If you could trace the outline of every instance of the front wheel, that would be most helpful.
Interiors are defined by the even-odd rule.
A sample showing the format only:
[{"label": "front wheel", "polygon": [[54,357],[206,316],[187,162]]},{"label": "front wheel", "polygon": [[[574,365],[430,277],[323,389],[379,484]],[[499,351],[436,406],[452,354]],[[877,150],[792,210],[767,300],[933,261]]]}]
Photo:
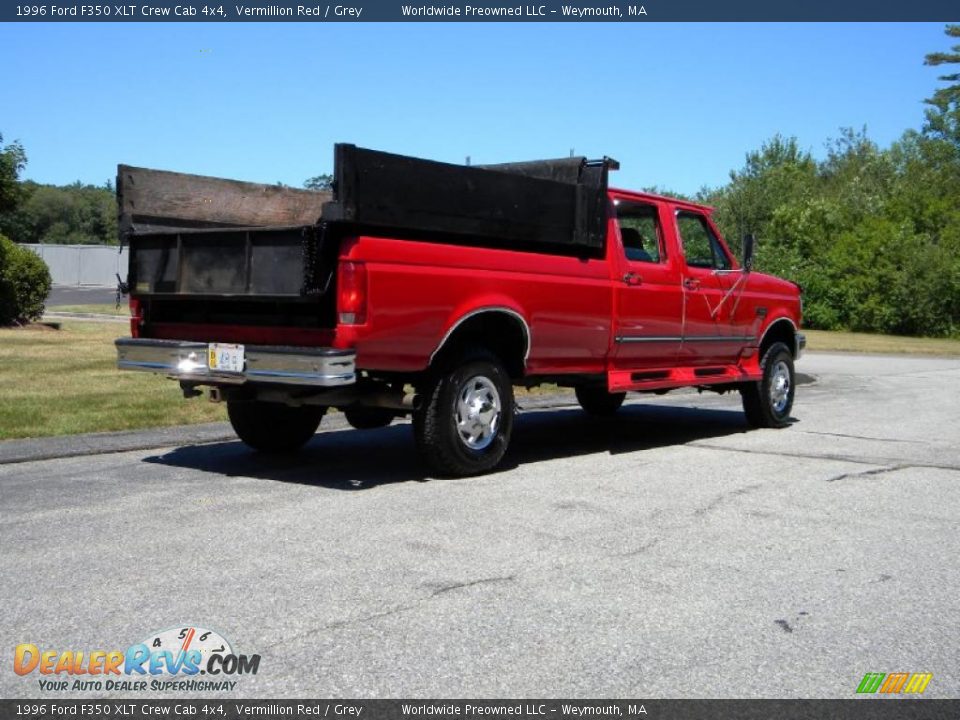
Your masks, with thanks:
[{"label": "front wheel", "polygon": [[227,405],[229,419],[236,433],[242,441],[251,447],[262,452],[271,453],[291,452],[298,449],[313,437],[326,410],[323,406],[306,406],[293,407],[278,403],[271,403],[259,401],[229,401]]},{"label": "front wheel", "polygon": [[494,468],[500,463],[508,447],[513,427],[514,405],[512,384],[499,358],[484,350],[475,350],[465,354],[427,382],[423,390],[424,403],[413,415],[413,426],[418,447],[429,467],[439,475],[459,477],[481,474]]},{"label": "front wheel", "polygon": [[788,426],[795,393],[795,379],[793,357],[788,347],[783,343],[775,343],[769,347],[761,360],[762,377],[760,381],[741,385],[740,391],[748,424],[753,427],[780,428]]}]

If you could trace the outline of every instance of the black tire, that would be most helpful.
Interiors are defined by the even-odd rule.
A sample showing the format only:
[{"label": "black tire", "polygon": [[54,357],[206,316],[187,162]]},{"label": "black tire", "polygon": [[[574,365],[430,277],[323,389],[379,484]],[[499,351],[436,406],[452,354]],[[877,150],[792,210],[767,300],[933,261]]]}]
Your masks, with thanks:
[{"label": "black tire", "polygon": [[[413,427],[418,448],[430,469],[440,476],[464,477],[485,473],[496,467],[504,457],[511,437],[514,418],[514,403],[512,382],[498,357],[483,349],[476,349],[465,353],[439,371],[423,385],[421,392],[423,399],[422,405],[413,415]],[[458,420],[474,420],[471,425],[458,425]]]},{"label": "black tire", "polygon": [[626,392],[616,393],[610,393],[602,386],[577,386],[574,391],[581,408],[590,415],[601,416],[611,416],[617,413],[623,403],[626,396]]},{"label": "black tire", "polygon": [[271,453],[291,452],[300,448],[313,437],[326,410],[324,406],[307,406],[293,407],[282,404],[257,401],[228,402],[228,415],[235,432],[244,443],[260,452]]},{"label": "black tire", "polygon": [[380,428],[388,426],[397,415],[395,411],[386,408],[357,406],[343,409],[343,413],[347,421],[353,428],[361,430],[374,429]]},{"label": "black tire", "polygon": [[795,379],[793,357],[788,347],[783,343],[777,342],[769,347],[761,360],[762,378],[759,382],[743,383],[740,389],[744,410],[748,424],[753,427],[762,428],[781,428],[788,425],[795,394]]}]

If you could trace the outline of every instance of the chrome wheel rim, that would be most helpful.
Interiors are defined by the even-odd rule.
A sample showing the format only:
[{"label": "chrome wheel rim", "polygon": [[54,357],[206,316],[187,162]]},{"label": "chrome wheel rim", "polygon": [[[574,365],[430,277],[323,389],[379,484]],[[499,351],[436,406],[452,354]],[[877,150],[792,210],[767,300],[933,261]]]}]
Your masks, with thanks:
[{"label": "chrome wheel rim", "polygon": [[781,360],[774,367],[771,376],[769,390],[771,406],[777,414],[783,413],[788,405],[791,386],[791,381],[789,368],[786,362]]},{"label": "chrome wheel rim", "polygon": [[493,442],[499,429],[502,411],[500,395],[495,385],[489,378],[482,376],[474,376],[462,385],[457,397],[455,422],[458,435],[462,443],[471,450],[483,450]]}]

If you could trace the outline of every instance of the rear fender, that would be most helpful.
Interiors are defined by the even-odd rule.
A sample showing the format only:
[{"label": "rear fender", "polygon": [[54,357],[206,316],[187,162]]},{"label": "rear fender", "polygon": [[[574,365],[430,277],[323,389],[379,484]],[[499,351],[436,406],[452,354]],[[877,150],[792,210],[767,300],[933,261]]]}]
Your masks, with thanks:
[{"label": "rear fender", "polygon": [[525,368],[532,346],[532,337],[530,325],[523,310],[512,300],[504,296],[491,295],[475,299],[472,303],[462,305],[455,309],[446,319],[444,333],[437,343],[429,358],[431,364],[456,335],[458,330],[463,329],[467,322],[485,315],[499,315],[509,319],[518,325],[522,332],[524,345],[522,356],[522,363]]}]

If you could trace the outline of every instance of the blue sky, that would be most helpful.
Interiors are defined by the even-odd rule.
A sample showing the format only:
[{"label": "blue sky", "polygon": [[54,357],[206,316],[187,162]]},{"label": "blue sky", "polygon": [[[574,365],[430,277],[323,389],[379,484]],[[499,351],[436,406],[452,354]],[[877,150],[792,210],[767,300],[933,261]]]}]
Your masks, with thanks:
[{"label": "blue sky", "polygon": [[0,98],[0,131],[7,142],[19,138],[30,156],[25,176],[43,183],[104,182],[120,163],[299,186],[306,177],[331,170],[334,141],[452,162],[498,162],[580,154],[613,156],[623,163],[613,182],[622,187],[658,186],[684,192],[721,184],[749,151],[777,132],[794,136],[817,155],[841,127],[867,127],[870,136],[884,145],[923,122],[923,99],[937,87],[938,69],[922,65],[924,53],[950,46],[941,24],[489,24],[485,23],[375,24],[120,24],[0,24],[0,63],[5,69]]}]

